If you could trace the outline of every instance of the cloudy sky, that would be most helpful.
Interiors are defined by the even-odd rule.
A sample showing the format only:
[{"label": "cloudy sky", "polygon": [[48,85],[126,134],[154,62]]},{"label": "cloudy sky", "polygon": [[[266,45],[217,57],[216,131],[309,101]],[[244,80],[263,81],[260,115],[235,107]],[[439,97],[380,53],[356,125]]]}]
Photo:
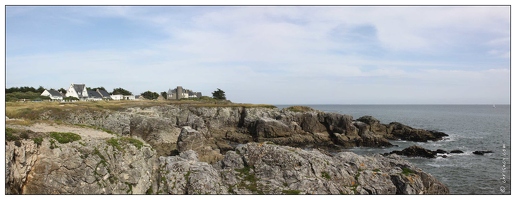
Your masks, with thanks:
[{"label": "cloudy sky", "polygon": [[225,90],[227,98],[235,102],[280,104],[510,104],[510,6],[431,7],[317,6],[140,6],[6,6],[6,87],[29,86],[51,88],[67,88],[72,83],[83,83],[90,87],[104,86],[109,91],[121,87],[138,94],[148,90],[161,92],[180,85],[209,96],[218,88]]}]

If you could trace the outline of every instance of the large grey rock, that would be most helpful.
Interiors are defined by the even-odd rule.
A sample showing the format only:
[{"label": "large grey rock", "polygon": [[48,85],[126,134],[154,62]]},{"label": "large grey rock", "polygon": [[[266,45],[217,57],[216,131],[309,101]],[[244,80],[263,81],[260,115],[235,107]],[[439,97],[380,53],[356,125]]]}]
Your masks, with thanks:
[{"label": "large grey rock", "polygon": [[223,156],[222,155],[219,149],[215,149],[209,144],[214,140],[208,140],[204,134],[188,126],[182,127],[182,129],[178,139],[177,146],[179,152],[184,152],[189,150],[193,150],[198,154],[201,161],[212,163],[221,160]]},{"label": "large grey rock", "polygon": [[146,145],[139,148],[129,143],[119,141],[119,149],[102,139],[87,139],[65,144],[56,143],[57,147],[52,149],[49,139],[44,139],[42,143],[38,148],[32,141],[27,140],[23,141],[21,147],[17,147],[10,142],[6,146],[6,180],[6,193],[15,194],[132,194],[143,194],[152,188],[157,188],[157,163],[156,152]]}]

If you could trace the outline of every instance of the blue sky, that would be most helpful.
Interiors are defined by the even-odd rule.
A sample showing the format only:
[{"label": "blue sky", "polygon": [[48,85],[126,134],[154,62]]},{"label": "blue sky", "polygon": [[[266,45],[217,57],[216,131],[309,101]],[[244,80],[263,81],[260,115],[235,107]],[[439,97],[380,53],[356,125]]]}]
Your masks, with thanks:
[{"label": "blue sky", "polygon": [[66,88],[72,83],[83,83],[90,87],[103,86],[110,91],[119,86],[138,94],[148,90],[162,92],[179,85],[209,95],[218,88],[224,90],[228,98],[234,102],[284,104],[508,104],[510,100],[510,8],[506,6],[427,7],[319,6],[154,6],[6,6],[6,87],[29,86],[51,88]]}]

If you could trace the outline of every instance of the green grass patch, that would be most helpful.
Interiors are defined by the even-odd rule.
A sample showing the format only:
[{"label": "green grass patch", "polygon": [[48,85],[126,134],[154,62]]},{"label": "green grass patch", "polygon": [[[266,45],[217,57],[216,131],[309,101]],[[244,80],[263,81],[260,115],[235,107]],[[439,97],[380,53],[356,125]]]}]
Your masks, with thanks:
[{"label": "green grass patch", "polygon": [[407,176],[411,174],[412,174],[416,173],[412,170],[408,168],[402,168],[402,174],[403,174]]},{"label": "green grass patch", "polygon": [[50,137],[54,138],[57,141],[62,144],[63,144],[75,141],[81,140],[81,136],[77,134],[69,132],[51,132],[50,135]]},{"label": "green grass patch", "polygon": [[290,106],[292,107],[288,107],[284,109],[286,110],[294,112],[310,112],[315,110],[311,108],[306,106]]},{"label": "green grass patch", "polygon": [[331,177],[328,172],[324,171],[322,173],[321,171],[321,176],[326,179],[329,180],[331,179]]},{"label": "green grass patch", "polygon": [[130,144],[136,147],[140,150],[144,145],[145,144],[141,141],[137,139],[128,137],[123,137],[119,138],[111,138],[105,142],[107,143],[107,144],[112,146],[118,150],[119,151],[124,151],[124,149],[122,147],[122,145]]},{"label": "green grass patch", "polygon": [[13,134],[17,132],[14,129],[6,127],[5,130],[6,136],[6,140],[9,141],[16,141],[20,139],[17,135],[15,135]]},{"label": "green grass patch", "polygon": [[110,139],[106,141],[107,144],[112,146],[118,150],[120,151],[124,151],[123,150],[120,144],[118,139],[114,138],[110,138]]},{"label": "green grass patch", "polygon": [[42,143],[43,142],[43,138],[41,137],[35,137],[37,138],[33,138],[34,143],[39,147]]},{"label": "green grass patch", "polygon": [[288,195],[298,195],[302,192],[299,190],[283,190],[282,193]]}]

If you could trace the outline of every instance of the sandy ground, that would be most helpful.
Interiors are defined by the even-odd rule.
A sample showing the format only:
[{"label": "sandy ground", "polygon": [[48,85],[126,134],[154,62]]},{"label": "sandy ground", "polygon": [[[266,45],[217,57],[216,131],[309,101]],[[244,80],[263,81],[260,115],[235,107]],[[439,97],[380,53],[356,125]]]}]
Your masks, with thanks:
[{"label": "sandy ground", "polygon": [[99,130],[91,128],[81,127],[70,125],[64,125],[52,124],[52,125],[44,123],[36,123],[36,124],[29,126],[11,125],[7,125],[8,127],[19,128],[27,129],[36,132],[46,132],[44,133],[53,132],[70,132],[78,134],[82,137],[93,138],[108,138],[115,137],[115,136],[106,132]]}]

